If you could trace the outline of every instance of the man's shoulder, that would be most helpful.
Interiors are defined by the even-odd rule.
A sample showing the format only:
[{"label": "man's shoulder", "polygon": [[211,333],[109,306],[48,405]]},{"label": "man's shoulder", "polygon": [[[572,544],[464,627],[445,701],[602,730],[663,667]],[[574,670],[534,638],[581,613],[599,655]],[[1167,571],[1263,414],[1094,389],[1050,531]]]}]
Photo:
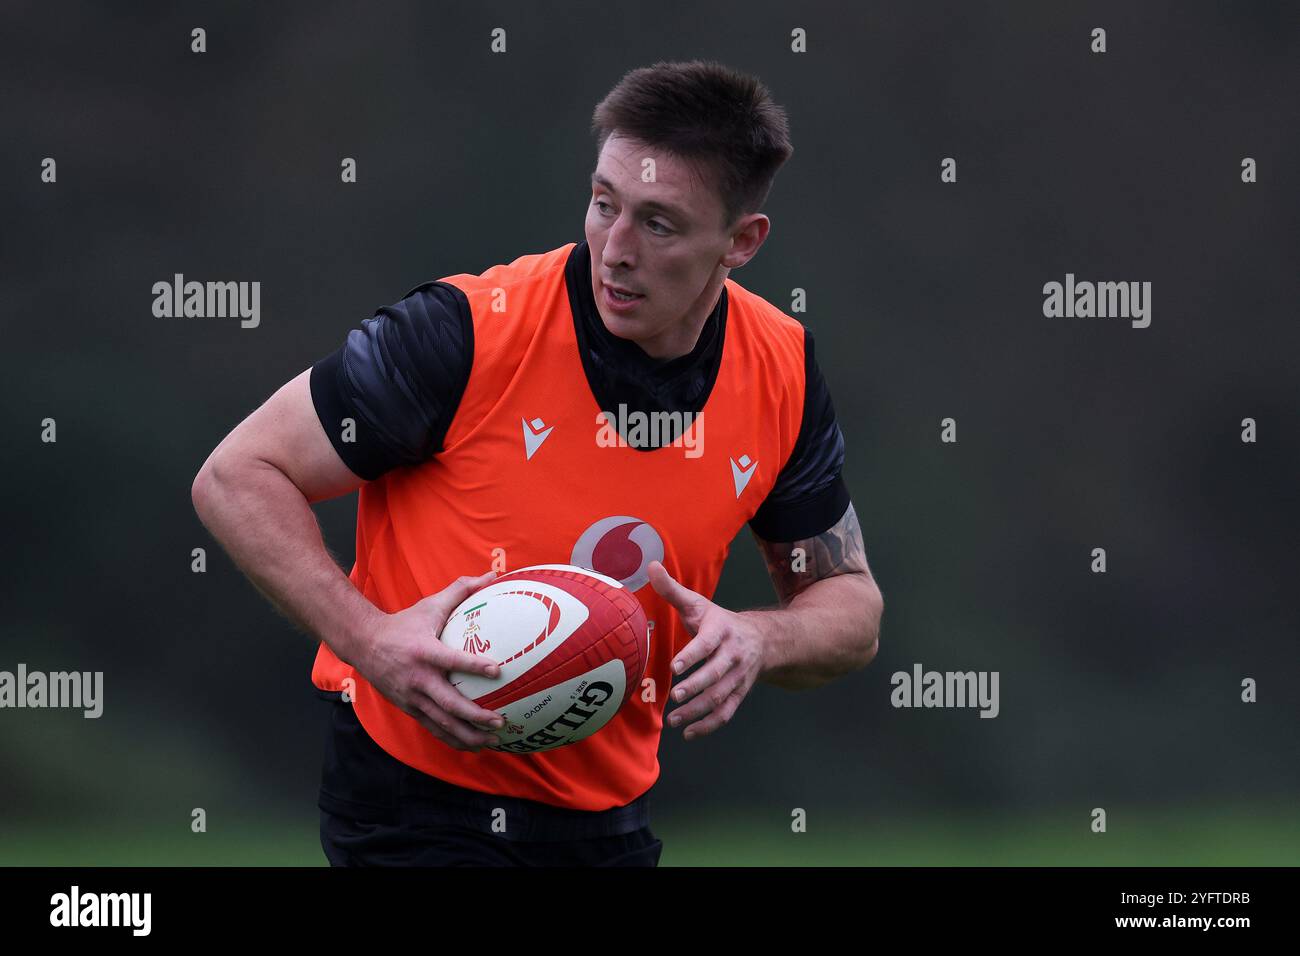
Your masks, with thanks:
[{"label": "man's shoulder", "polygon": [[808,328],[800,321],[763,297],[729,278],[724,282],[728,295],[727,335],[738,334],[745,342],[746,346],[773,358],[782,358],[793,368],[803,371],[806,341],[810,334]]},{"label": "man's shoulder", "polygon": [[727,291],[727,323],[731,324],[733,319],[745,325],[748,332],[799,342],[801,347],[807,328],[800,320],[738,282],[729,277],[725,284]]},{"label": "man's shoulder", "polygon": [[576,243],[569,242],[544,252],[521,255],[508,262],[491,266],[479,273],[461,273],[445,276],[425,284],[444,283],[454,286],[467,294],[480,294],[510,287],[520,283],[536,282],[561,277]]}]

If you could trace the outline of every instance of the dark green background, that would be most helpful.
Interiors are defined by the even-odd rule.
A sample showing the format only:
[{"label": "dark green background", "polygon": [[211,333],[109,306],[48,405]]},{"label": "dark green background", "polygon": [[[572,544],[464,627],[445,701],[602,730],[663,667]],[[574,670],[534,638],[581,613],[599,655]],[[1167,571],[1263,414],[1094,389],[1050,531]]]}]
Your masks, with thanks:
[{"label": "dark green background", "polygon": [[[0,669],[105,671],[105,715],[0,710],[0,863],[321,862],[314,807],[326,712],[307,682],[314,646],[271,611],[197,522],[189,498],[193,475],[222,436],[285,381],[340,344],[351,327],[423,280],[485,267],[580,239],[593,152],[590,109],[626,70],[662,59],[713,58],[759,74],[789,112],[795,151],[769,200],[773,232],[757,258],[731,277],[785,309],[800,287],[847,442],[846,474],[886,606],[880,654],[870,668],[812,692],[756,687],[727,728],[698,742],[665,735],[653,805],[666,863],[1294,863],[1300,850],[1297,614],[1297,306],[1300,29],[1290,4],[899,4],[296,3],[231,5],[8,3],[0,17],[3,372],[0,532],[6,545]],[[1002,715],[891,709],[889,675],[917,662],[933,670],[999,670]],[[179,271],[192,278],[262,282],[262,326],[244,331],[236,319],[154,319],[151,286]],[[1153,323],[1042,317],[1042,286],[1070,272],[1082,279],[1152,281]],[[747,532],[737,541],[716,598],[732,609],[773,603],[773,592]],[[351,567],[355,495],[317,507],[331,548]],[[191,27],[208,29],[208,54],[189,53]],[[342,157],[358,159],[359,183],[338,182]],[[1109,573],[1089,573],[1091,548],[1107,548]],[[208,548],[208,573],[190,573],[190,550]],[[958,420],[958,444],[939,443],[942,418]],[[1089,832],[1091,808],[1107,808],[1108,833]],[[939,161],[958,160],[958,183],[939,183]],[[1239,181],[1243,156],[1258,160],[1259,183]],[[39,182],[45,156],[58,160],[58,185]],[[1107,28],[1109,53],[1088,51],[1095,26]],[[191,808],[207,809],[208,833],[190,833]],[[1259,681],[1259,703],[1240,702],[1242,678]],[[808,30],[808,53],[789,52],[792,28]],[[44,417],[58,420],[58,444],[39,442]],[[1239,441],[1242,418],[1258,420],[1259,442]],[[488,52],[495,26],[507,29],[508,53]],[[789,832],[794,807],[808,811],[808,833]]]}]

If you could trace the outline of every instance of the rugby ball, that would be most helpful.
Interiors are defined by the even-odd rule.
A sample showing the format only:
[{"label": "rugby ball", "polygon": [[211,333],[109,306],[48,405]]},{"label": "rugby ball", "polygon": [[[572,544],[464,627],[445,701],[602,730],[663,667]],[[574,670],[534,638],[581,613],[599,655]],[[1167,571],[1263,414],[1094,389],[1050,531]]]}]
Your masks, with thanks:
[{"label": "rugby ball", "polygon": [[501,665],[498,678],[453,671],[448,676],[453,686],[480,706],[498,712],[506,722],[494,731],[499,741],[488,748],[505,753],[528,754],[555,749],[586,739],[608,723],[636,690],[646,670],[649,651],[647,619],[638,599],[616,579],[573,565],[536,565],[502,575],[455,607],[440,635],[441,642],[456,650],[485,655]]}]

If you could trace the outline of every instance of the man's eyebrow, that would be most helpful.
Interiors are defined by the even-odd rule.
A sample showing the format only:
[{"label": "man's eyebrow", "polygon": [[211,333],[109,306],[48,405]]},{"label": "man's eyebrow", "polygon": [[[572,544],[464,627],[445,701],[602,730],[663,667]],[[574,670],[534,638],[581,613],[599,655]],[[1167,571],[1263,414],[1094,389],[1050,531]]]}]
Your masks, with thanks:
[{"label": "man's eyebrow", "polygon": [[[686,212],[672,205],[652,200],[648,200],[640,204],[638,208],[645,210],[659,210],[676,219],[681,220],[687,219]],[[593,173],[591,178],[594,185],[598,185],[617,197],[617,191],[609,180],[600,173]]]}]

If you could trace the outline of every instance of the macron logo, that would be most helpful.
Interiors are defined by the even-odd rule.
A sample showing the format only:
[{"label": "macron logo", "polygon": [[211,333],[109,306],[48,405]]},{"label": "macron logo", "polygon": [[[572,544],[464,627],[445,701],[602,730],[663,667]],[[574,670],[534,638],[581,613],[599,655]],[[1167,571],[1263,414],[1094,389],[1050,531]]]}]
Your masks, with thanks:
[{"label": "macron logo", "polygon": [[530,460],[552,431],[554,426],[545,427],[542,418],[534,418],[531,422],[521,418],[526,453],[526,457]]},{"label": "macron logo", "polygon": [[731,467],[737,500],[738,499],[756,470],[757,462],[751,461],[748,455],[743,455],[738,462],[734,459],[729,459]]}]

